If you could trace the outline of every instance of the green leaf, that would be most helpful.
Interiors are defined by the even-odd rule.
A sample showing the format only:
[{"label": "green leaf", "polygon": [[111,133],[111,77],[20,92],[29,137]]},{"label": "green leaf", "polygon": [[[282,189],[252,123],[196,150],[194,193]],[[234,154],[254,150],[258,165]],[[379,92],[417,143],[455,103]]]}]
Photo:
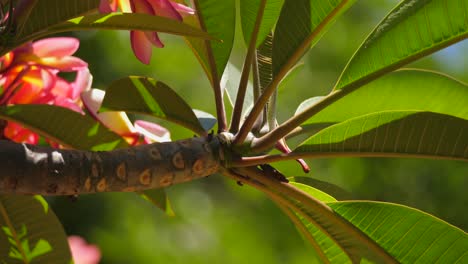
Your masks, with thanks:
[{"label": "green leaf", "polygon": [[[306,177],[297,176],[293,177],[289,177],[288,180],[292,182],[299,183],[312,187],[326,193],[339,200],[350,200],[352,195],[349,192],[338,186],[325,181],[318,180],[310,177]],[[326,201],[319,198],[317,199],[324,201]]]},{"label": "green leaf", "polygon": [[59,24],[75,17],[77,17],[94,10],[99,6],[100,0],[82,0],[78,1],[74,0],[46,0],[48,1],[39,0],[35,5],[24,25],[23,29],[17,37],[19,39],[31,39],[26,36],[36,35],[39,32],[44,32],[50,27]]},{"label": "green leaf", "polygon": [[375,112],[394,110],[413,110],[428,111],[455,116],[468,120],[468,85],[445,75],[433,72],[413,69],[407,69],[394,72],[376,80],[341,98],[305,122],[303,124],[334,123],[341,122],[351,118]]},{"label": "green leaf", "polygon": [[273,39],[273,34],[268,34],[265,39],[257,49],[257,58],[256,58],[258,66],[259,84],[262,93],[270,83],[273,77],[272,61]]},{"label": "green leaf", "polygon": [[281,71],[283,73],[281,77],[286,74],[309,48],[316,43],[334,21],[356,1],[353,0],[285,0],[274,34],[273,47],[273,72],[275,77]]},{"label": "green leaf", "polygon": [[163,83],[150,78],[142,77],[125,77],[112,83],[106,90],[106,94],[101,106],[101,110],[106,111],[120,111],[133,112],[147,114],[179,124],[199,134],[205,134],[205,130],[188,104],[174,91],[170,87]]},{"label": "green leaf", "polygon": [[452,116],[429,112],[407,111],[387,111],[357,117],[329,127],[321,131],[293,151],[297,153],[307,153],[311,155],[335,156],[342,155],[366,156],[409,157],[440,158],[451,159],[468,160],[468,120]]},{"label": "green leaf", "polygon": [[[233,106],[235,102],[239,86],[239,82],[241,74],[240,70],[233,64],[229,62],[226,67],[226,69],[223,74],[221,81],[221,86],[225,91],[227,96],[226,96],[231,106]],[[244,99],[243,110],[243,115],[248,109],[252,107],[254,100],[252,90],[253,92],[253,84],[249,81],[248,83],[246,95]]]},{"label": "green leaf", "polygon": [[217,122],[217,119],[212,115],[203,111],[195,109],[192,109],[198,120],[201,125],[205,131],[209,131],[210,130],[214,127]]},{"label": "green leaf", "polygon": [[153,204],[159,208],[163,211],[169,216],[175,216],[175,214],[171,206],[170,202],[166,193],[165,189],[161,189],[156,189],[144,191],[140,194],[141,197],[146,200]]},{"label": "green leaf", "polygon": [[8,195],[0,195],[0,225],[2,229],[0,232],[0,259],[12,263],[14,259],[20,259],[24,263],[42,263],[67,263],[71,260],[71,256],[66,235],[59,221],[55,215],[51,210],[45,212],[42,204],[32,196]]},{"label": "green leaf", "polygon": [[[208,53],[208,49],[203,40],[191,38],[187,38],[188,42],[211,80],[218,83],[227,64],[233,46],[235,26],[235,0],[225,0],[221,1],[213,0],[196,0],[197,13],[204,26],[205,31],[211,36],[222,41],[211,41],[209,46],[212,47]],[[193,15],[184,19],[185,22],[198,28],[202,28],[198,20]],[[213,77],[212,73],[216,73],[216,78]]]},{"label": "green leaf", "polygon": [[309,194],[313,197],[323,202],[336,202],[337,200],[332,196],[320,190],[308,185],[296,182],[290,182],[290,184],[303,191],[308,193]]},{"label": "green leaf", "polygon": [[62,107],[47,105],[15,105],[11,106],[0,106],[0,118],[18,123],[38,133],[59,143],[72,148],[99,151],[110,150],[119,147],[129,146],[121,137],[99,123],[92,118]]},{"label": "green leaf", "polygon": [[[409,110],[428,111],[455,116],[461,118],[468,119],[468,85],[445,75],[435,72],[413,69],[402,69],[388,74],[363,86],[356,90],[343,96],[309,119],[301,125],[302,131],[293,135],[295,137],[299,135],[301,137],[293,138],[294,142],[303,142],[305,138],[317,133],[317,128],[321,129],[339,122],[370,113],[382,111],[401,110]],[[307,99],[297,109],[296,114],[311,106],[319,99],[324,98],[319,96]]]},{"label": "green leaf", "polygon": [[467,18],[468,8],[466,1],[448,0],[404,0],[384,18],[364,42],[351,59],[342,74],[335,89],[351,88],[360,86],[386,73],[450,45],[468,38]]},{"label": "green leaf", "polygon": [[99,29],[103,30],[133,30],[154,31],[185,36],[197,37],[198,38],[212,39],[212,37],[203,31],[176,20],[163,17],[137,13],[117,13],[103,14],[95,14],[73,18],[67,21],[49,28],[44,32],[39,32],[29,35],[23,37],[18,40],[21,43],[40,36],[49,35],[62,32],[84,30],[95,30]]},{"label": "green leaf", "polygon": [[[260,26],[256,44],[256,47],[260,46],[261,44],[272,29],[277,20],[281,10],[284,0],[267,0],[266,3],[264,12],[262,22]],[[252,34],[261,0],[240,0],[240,13],[242,29],[245,42],[248,44],[250,40]]]},{"label": "green leaf", "polygon": [[286,87],[288,87],[288,84],[292,79],[293,81],[304,67],[305,64],[303,63],[299,63],[292,67],[281,81],[279,85],[278,86],[278,91],[281,96],[282,91],[283,92],[287,92]]},{"label": "green leaf", "polygon": [[347,202],[343,202],[327,203],[333,210],[355,225],[394,257],[401,263],[468,263],[468,237],[466,233],[459,229],[449,224],[426,213],[405,206],[387,203],[364,201],[351,201]]},{"label": "green leaf", "polygon": [[[329,212],[330,208],[317,199],[315,202],[316,206],[310,208],[300,202],[289,197],[282,196],[295,205],[300,210],[293,210],[297,215],[306,228],[323,252],[324,257],[328,259],[332,263],[349,263],[351,258],[353,263],[358,263],[364,257],[374,261],[376,263],[394,263],[389,260],[390,258],[375,242],[369,239],[359,230],[351,224],[343,221],[341,216]],[[314,196],[314,192],[308,194]]]}]

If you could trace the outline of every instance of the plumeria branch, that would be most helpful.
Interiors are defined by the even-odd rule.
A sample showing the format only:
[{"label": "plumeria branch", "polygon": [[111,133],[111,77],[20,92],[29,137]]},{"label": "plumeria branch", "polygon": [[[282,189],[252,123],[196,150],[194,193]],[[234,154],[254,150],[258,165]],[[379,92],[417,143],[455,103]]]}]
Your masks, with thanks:
[{"label": "plumeria branch", "polygon": [[164,187],[208,176],[217,172],[220,166],[219,156],[220,146],[218,138],[210,136],[172,142],[150,144],[106,152],[99,152],[57,149],[49,147],[15,143],[0,139],[0,193],[9,194],[75,195],[87,193],[104,192],[132,192]]}]

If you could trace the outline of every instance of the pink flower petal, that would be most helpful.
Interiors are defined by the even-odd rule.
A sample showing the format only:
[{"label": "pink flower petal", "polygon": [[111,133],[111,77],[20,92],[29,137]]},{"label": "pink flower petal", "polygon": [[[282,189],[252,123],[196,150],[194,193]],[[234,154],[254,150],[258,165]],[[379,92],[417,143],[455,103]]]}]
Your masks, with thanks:
[{"label": "pink flower petal", "polygon": [[69,98],[63,97],[55,97],[54,100],[53,104],[59,106],[72,110],[76,112],[84,114],[84,113],[81,107],[74,101]]},{"label": "pink flower petal", "polygon": [[135,55],[141,62],[145,64],[149,64],[150,62],[151,57],[152,53],[152,44],[146,37],[146,36],[145,32],[141,31],[131,31],[130,33],[131,43],[132,49]]},{"label": "pink flower petal", "polygon": [[75,264],[98,264],[101,258],[101,253],[98,247],[95,245],[88,244],[84,239],[78,236],[69,236],[68,241],[72,255],[73,260]]},{"label": "pink flower petal", "polygon": [[153,8],[147,0],[133,0],[130,2],[131,6],[131,10],[135,13],[140,13],[152,15],[155,15]]},{"label": "pink flower petal", "polygon": [[137,120],[134,122],[134,126],[136,130],[136,131],[143,135],[148,140],[151,142],[166,142],[171,141],[170,134],[170,132],[165,128],[159,125],[154,123],[141,120]]},{"label": "pink flower petal", "polygon": [[145,32],[145,33],[147,40],[151,42],[151,44],[159,48],[163,48],[164,46],[164,45],[160,39],[157,33],[158,32]]},{"label": "pink flower petal", "polygon": [[69,56],[76,52],[79,46],[79,40],[75,38],[65,37],[57,37],[53,38],[48,38],[36,41],[32,44],[33,52],[36,56],[41,57],[62,57]]},{"label": "pink flower petal", "polygon": [[77,71],[87,67],[89,65],[88,64],[79,58],[71,56],[67,56],[62,58],[56,59],[58,58],[50,57],[44,58],[40,60],[40,64],[60,70],[66,72]]},{"label": "pink flower petal", "polygon": [[101,105],[104,98],[105,92],[101,90],[97,89],[91,89],[81,93],[81,98],[85,107],[93,117],[111,130],[120,135],[123,136],[129,135],[135,133],[135,130],[128,117],[124,112],[106,112],[98,113]]},{"label": "pink flower petal", "polygon": [[156,15],[174,19],[175,20],[177,20],[182,21],[182,17],[173,6],[169,0],[148,0],[152,7]]},{"label": "pink flower petal", "polygon": [[101,0],[100,3],[99,8],[99,12],[102,13],[109,13],[117,11],[117,8],[118,0]]},{"label": "pink flower petal", "polygon": [[76,99],[78,99],[81,93],[90,89],[91,87],[93,78],[88,68],[84,68],[84,69],[78,71],[75,80],[71,85],[72,85],[72,89],[71,98],[75,100]]},{"label": "pink flower petal", "polygon": [[173,2],[171,0],[171,4],[175,10],[179,12],[182,15],[191,15],[195,14],[195,10],[189,7],[179,3]]}]

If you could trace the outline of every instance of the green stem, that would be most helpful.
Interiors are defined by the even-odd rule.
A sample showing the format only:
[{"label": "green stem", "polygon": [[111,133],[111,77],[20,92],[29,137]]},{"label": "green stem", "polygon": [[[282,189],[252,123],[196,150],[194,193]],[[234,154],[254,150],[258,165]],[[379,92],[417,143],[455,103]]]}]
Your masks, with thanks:
[{"label": "green stem", "polygon": [[256,48],[256,44],[259,30],[263,16],[266,3],[266,0],[261,0],[255,23],[251,37],[249,45],[244,63],[240,81],[232,118],[231,123],[230,132],[234,133],[238,132],[241,118],[243,105],[252,64],[252,62],[254,59]]},{"label": "green stem", "polygon": [[[236,145],[241,145],[245,140],[262,110],[267,103],[281,81],[288,72],[310,47],[313,40],[320,35],[320,34],[339,12],[346,6],[349,1],[344,0],[315,28],[315,29],[301,44],[274,77],[272,81],[264,91],[260,98],[256,101],[252,110],[247,117],[235,139],[233,142]],[[283,137],[287,132],[280,137],[276,138],[276,141]],[[273,146],[275,144],[271,144],[269,147]],[[289,130],[295,129],[294,127]]]},{"label": "green stem", "polygon": [[[210,40],[204,40],[209,64],[211,71],[211,84],[213,88],[214,92],[215,102],[217,115],[218,125],[218,132],[223,132],[227,131],[227,121],[225,107],[223,97],[222,89],[220,85],[220,77],[218,76],[215,58],[214,57],[213,51]],[[206,32],[206,26],[203,18],[201,12],[199,12],[200,8],[199,2],[198,0],[194,0],[194,6],[197,11],[197,15],[200,26],[201,29]]]},{"label": "green stem", "polygon": [[269,164],[275,162],[285,161],[290,160],[295,160],[305,158],[312,158],[316,159],[321,158],[355,158],[359,157],[378,158],[419,158],[424,159],[447,160],[464,161],[468,161],[468,159],[461,157],[439,156],[432,155],[426,154],[414,154],[394,153],[360,152],[322,152],[302,153],[292,152],[287,154],[267,155],[255,156],[247,157],[243,157],[239,159],[230,161],[230,167],[249,167],[264,164]]},{"label": "green stem", "polygon": [[346,90],[338,90],[323,98],[318,102],[305,110],[299,114],[294,116],[286,121],[282,124],[263,136],[255,140],[252,145],[252,151],[257,153],[268,149],[275,145],[277,141],[285,136],[293,130],[298,127],[304,122],[339,99],[353,91],[352,89]]},{"label": "green stem", "polygon": [[16,244],[16,247],[20,253],[25,264],[26,264],[30,263],[22,246],[20,239],[12,222],[5,208],[1,202],[0,204],[0,213],[4,220],[6,225],[7,225]]}]

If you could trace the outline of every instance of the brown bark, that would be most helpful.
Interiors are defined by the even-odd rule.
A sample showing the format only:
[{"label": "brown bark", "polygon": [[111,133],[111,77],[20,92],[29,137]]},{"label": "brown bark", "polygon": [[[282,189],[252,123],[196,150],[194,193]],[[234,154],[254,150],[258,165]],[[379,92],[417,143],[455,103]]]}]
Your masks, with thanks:
[{"label": "brown bark", "polygon": [[49,195],[70,195],[99,192],[128,192],[165,187],[170,185],[189,181],[216,173],[220,166],[219,158],[220,144],[218,138],[210,136],[172,142],[151,144],[105,152],[55,149],[48,147],[20,144],[0,139],[0,193],[36,194]]}]

